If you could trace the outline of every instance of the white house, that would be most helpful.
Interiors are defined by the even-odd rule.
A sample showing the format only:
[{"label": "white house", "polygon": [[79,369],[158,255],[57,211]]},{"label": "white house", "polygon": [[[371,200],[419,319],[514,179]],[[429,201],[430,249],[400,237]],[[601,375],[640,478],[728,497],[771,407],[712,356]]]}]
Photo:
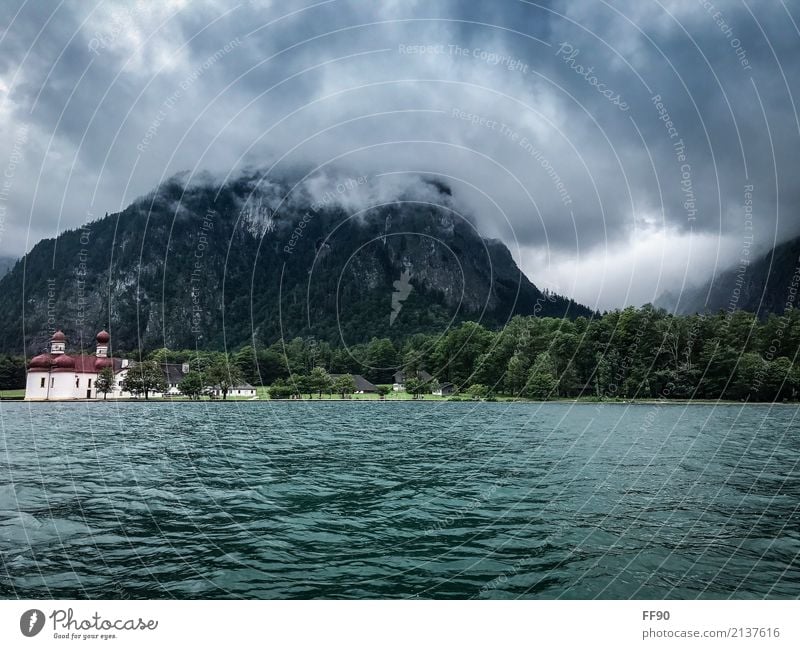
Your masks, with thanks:
[{"label": "white house", "polygon": [[63,332],[59,330],[51,337],[49,353],[40,354],[32,358],[28,366],[25,399],[34,401],[49,400],[65,400],[103,398],[103,394],[98,392],[96,386],[97,378],[104,367],[111,367],[115,377],[113,389],[107,395],[111,398],[130,395],[121,393],[120,385],[130,365],[127,360],[108,356],[110,336],[105,330],[99,332],[96,337],[96,350],[94,355],[70,355],[66,353],[66,338]]},{"label": "white house", "polygon": [[[246,397],[252,399],[256,398],[257,394],[256,388],[246,382],[232,387],[228,390],[227,395],[229,397]],[[222,391],[219,386],[215,386],[209,390],[209,394],[215,397],[222,397]]]},{"label": "white house", "polygon": [[189,362],[179,363],[163,363],[161,367],[164,374],[164,379],[167,386],[167,391],[165,394],[169,396],[177,396],[181,394],[178,387],[180,383],[190,371]]}]

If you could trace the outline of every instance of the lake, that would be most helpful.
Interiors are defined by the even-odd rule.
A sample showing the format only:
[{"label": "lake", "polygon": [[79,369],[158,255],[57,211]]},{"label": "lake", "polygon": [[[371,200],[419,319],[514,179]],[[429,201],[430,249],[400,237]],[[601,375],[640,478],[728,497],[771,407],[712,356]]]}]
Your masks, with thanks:
[{"label": "lake", "polygon": [[0,403],[0,598],[797,598],[800,590],[800,429],[795,406],[356,402],[145,403]]}]

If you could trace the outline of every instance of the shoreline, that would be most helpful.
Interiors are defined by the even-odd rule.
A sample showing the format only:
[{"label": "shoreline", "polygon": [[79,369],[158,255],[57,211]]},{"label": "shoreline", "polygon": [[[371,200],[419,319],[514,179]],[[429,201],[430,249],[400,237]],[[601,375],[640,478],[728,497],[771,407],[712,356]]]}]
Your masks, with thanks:
[{"label": "shoreline", "polygon": [[26,400],[22,398],[0,397],[0,401],[34,404],[97,403],[136,403],[147,404],[190,403],[194,404],[239,403],[294,403],[298,402],[305,403],[343,402],[354,403],[439,403],[488,404],[560,404],[604,406],[609,405],[714,405],[737,406],[757,405],[762,406],[791,406],[800,407],[800,402],[738,401],[729,400],[675,399],[666,400],[658,399],[640,399],[599,401],[578,398],[541,400],[529,399],[499,399],[492,401],[483,400],[455,399],[344,399],[338,397],[318,399],[299,398],[295,399],[208,399],[202,400],[154,398],[150,399],[75,399],[53,400]]}]

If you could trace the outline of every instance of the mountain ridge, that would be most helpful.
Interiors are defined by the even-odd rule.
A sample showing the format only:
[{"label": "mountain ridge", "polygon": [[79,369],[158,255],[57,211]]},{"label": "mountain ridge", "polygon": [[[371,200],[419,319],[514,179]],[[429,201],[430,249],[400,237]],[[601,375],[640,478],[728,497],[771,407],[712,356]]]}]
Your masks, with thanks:
[{"label": "mountain ridge", "polygon": [[[468,318],[496,328],[515,315],[590,316],[593,312],[571,300],[539,290],[520,271],[504,243],[481,237],[472,221],[458,215],[449,185],[422,177],[405,187],[373,185],[364,176],[342,180],[316,176],[299,183],[248,172],[218,186],[207,179],[191,183],[178,174],[120,211],[38,243],[0,282],[0,351],[34,353],[42,349],[54,328],[62,327],[75,346],[91,347],[96,330],[107,326],[118,351],[148,350],[156,347],[221,349],[302,336],[350,345],[378,337],[400,338],[417,333],[433,333]],[[410,288],[403,300],[393,306],[394,284],[405,275]]]},{"label": "mountain ridge", "polygon": [[740,310],[754,313],[763,318],[772,313],[782,315],[788,306],[798,307],[796,292],[800,283],[800,236],[777,245],[769,251],[748,263],[741,263],[718,273],[710,280],[702,285],[685,290],[678,295],[668,292],[663,293],[655,302],[656,306],[678,314],[685,314]]}]

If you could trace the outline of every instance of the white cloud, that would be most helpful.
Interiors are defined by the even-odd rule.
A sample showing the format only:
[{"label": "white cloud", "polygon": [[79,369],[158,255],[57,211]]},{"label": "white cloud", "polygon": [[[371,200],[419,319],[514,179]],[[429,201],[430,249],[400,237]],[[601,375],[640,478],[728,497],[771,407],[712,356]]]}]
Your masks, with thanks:
[{"label": "white cloud", "polygon": [[546,250],[527,248],[523,250],[521,268],[537,285],[571,297],[588,306],[602,310],[655,302],[660,295],[669,289],[676,293],[683,289],[700,285],[714,273],[725,268],[720,266],[721,261],[730,258],[742,245],[732,237],[719,237],[706,233],[697,234],[673,231],[649,230],[622,241],[608,241],[605,246],[595,248],[582,255],[555,253],[548,255]]}]

